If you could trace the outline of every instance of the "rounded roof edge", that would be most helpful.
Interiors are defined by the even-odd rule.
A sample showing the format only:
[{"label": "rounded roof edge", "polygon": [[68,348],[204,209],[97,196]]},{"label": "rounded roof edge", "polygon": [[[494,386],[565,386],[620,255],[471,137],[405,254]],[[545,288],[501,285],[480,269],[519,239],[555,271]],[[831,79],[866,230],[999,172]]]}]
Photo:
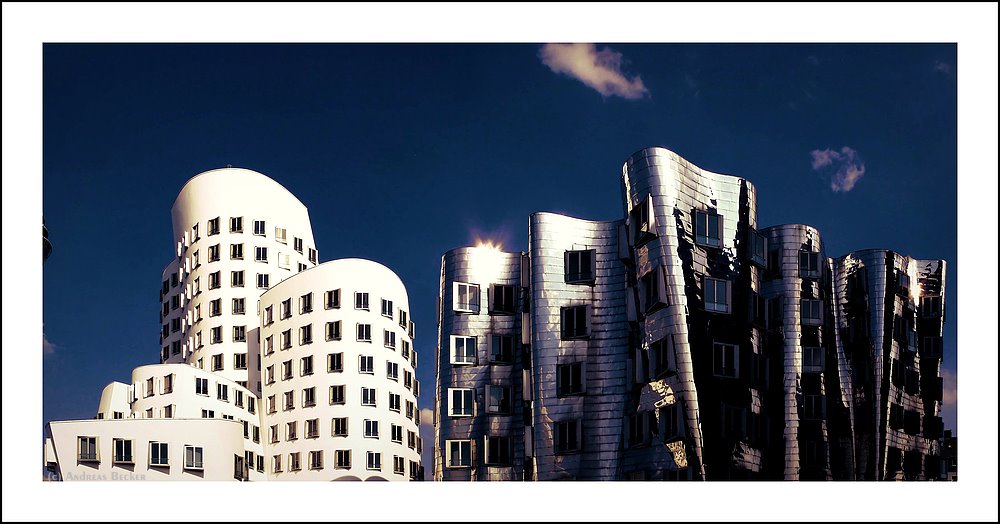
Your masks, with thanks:
[{"label": "rounded roof edge", "polygon": [[384,264],[373,260],[357,257],[350,257],[331,260],[322,263],[292,275],[264,291],[259,297],[262,299],[273,290],[280,287],[287,282],[294,280],[299,281],[298,277],[305,275],[315,275],[320,268],[329,269],[334,266],[349,264],[357,264],[377,268],[389,272],[405,289],[405,285],[402,280],[396,272]]},{"label": "rounded roof edge", "polygon": [[[463,246],[450,249],[442,254],[442,258],[464,252],[478,249],[482,246]],[[525,252],[521,251],[512,251],[498,250],[498,253],[506,255],[515,256],[519,256]]]},{"label": "rounded roof edge", "polygon": [[799,223],[786,223],[782,224],[771,225],[767,226],[758,228],[758,232],[764,232],[769,230],[773,230],[791,228],[808,228],[814,230],[818,233],[822,232],[815,226],[809,224]]},{"label": "rounded roof edge", "polygon": [[537,211],[529,214],[529,222],[537,216],[547,215],[560,217],[577,221],[595,224],[610,225],[626,221],[622,218],[607,220],[588,219],[576,217],[568,214],[549,211]]},{"label": "rounded roof edge", "polygon": [[[752,187],[756,187],[750,179],[742,176],[725,173],[716,172],[702,167],[676,152],[666,147],[660,146],[650,146],[637,150],[627,157],[622,167],[627,167],[631,160],[644,152],[651,151],[664,152],[675,156],[679,159],[690,164],[700,170],[714,175],[723,176],[734,178],[744,181]],[[626,176],[626,170],[623,169],[622,178]],[[651,155],[642,155],[646,157]]]},{"label": "rounded roof edge", "polygon": [[248,168],[236,167],[224,167],[207,170],[199,173],[191,177],[182,185],[175,198],[171,206],[172,210],[176,205],[178,200],[187,188],[196,180],[206,175],[217,174],[221,172],[236,173],[240,173],[261,178],[275,185],[284,191],[301,206],[306,207],[293,193],[271,177],[257,171]]}]

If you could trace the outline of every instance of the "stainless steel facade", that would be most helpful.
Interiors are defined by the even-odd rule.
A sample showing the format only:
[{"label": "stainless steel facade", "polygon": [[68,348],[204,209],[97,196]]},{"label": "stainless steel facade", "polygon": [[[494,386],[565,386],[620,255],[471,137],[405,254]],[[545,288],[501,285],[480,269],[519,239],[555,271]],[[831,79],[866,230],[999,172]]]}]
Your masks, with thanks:
[{"label": "stainless steel facade", "polygon": [[[664,148],[646,148],[627,158],[621,173],[624,219],[615,221],[591,221],[550,213],[534,213],[529,220],[529,247],[524,253],[503,253],[486,247],[457,249],[444,254],[441,265],[434,479],[439,480],[798,480],[938,478],[940,466],[941,344],[945,261],[917,261],[886,251],[864,251],[829,260],[817,229],[797,224],[758,229],[756,187],[744,178],[705,171]],[[490,358],[495,335],[514,336],[513,356],[497,364]],[[498,405],[495,385],[506,389],[509,405]],[[491,310],[501,294],[499,313]],[[467,342],[475,339],[474,359]]]}]

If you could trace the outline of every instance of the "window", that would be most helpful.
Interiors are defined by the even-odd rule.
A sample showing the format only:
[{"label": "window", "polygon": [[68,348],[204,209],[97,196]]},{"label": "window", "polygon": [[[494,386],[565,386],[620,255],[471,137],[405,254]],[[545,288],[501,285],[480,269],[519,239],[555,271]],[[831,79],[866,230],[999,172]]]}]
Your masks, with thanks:
[{"label": "window", "polygon": [[386,365],[387,373],[387,378],[391,380],[398,381],[398,376],[399,368],[398,363],[392,362],[387,361],[387,367]]},{"label": "window", "polygon": [[291,421],[286,423],[286,441],[297,440],[297,421]]},{"label": "window", "polygon": [[371,451],[367,451],[367,469],[372,470],[381,471],[381,453]]},{"label": "window", "polygon": [[318,260],[318,254],[317,250],[313,248],[309,248],[308,253],[308,260],[314,264],[316,264]]},{"label": "window", "polygon": [[313,294],[311,292],[304,295],[300,296],[299,303],[299,313],[303,314],[312,312],[313,308],[312,303]]},{"label": "window", "polygon": [[631,208],[629,215],[629,227],[631,231],[633,239],[633,243],[638,246],[655,237],[655,216],[653,211],[651,195],[648,195]]},{"label": "window", "polygon": [[324,299],[325,309],[331,309],[340,308],[340,289],[325,291]]},{"label": "window", "polygon": [[920,301],[920,309],[922,317],[935,317],[940,316],[941,312],[942,298],[939,296],[921,296]]},{"label": "window", "polygon": [[243,233],[243,217],[230,217],[230,232],[235,233]]},{"label": "window", "polygon": [[510,386],[494,385],[486,385],[487,409],[487,413],[497,415],[509,415],[511,411],[511,390]]},{"label": "window", "polygon": [[287,360],[282,363],[282,380],[290,380],[293,375],[292,364],[292,360]]},{"label": "window", "polygon": [[228,401],[228,386],[224,384],[217,384],[217,399],[223,401]]},{"label": "window", "polygon": [[335,450],[335,469],[351,469],[351,450]]},{"label": "window", "polygon": [[203,447],[186,445],[185,448],[185,452],[184,469],[191,470],[203,470],[203,458],[204,452]]},{"label": "window", "polygon": [[[134,462],[133,453],[133,441],[128,439],[114,438],[113,441],[114,452],[113,463],[131,464]],[[96,460],[96,456],[91,460]],[[82,455],[80,460],[84,460]]]},{"label": "window", "polygon": [[328,354],[327,365],[327,369],[328,373],[339,372],[343,372],[343,353],[332,353]]},{"label": "window", "polygon": [[239,243],[235,244],[230,244],[230,256],[232,260],[243,260],[243,243]]},{"label": "window", "polygon": [[405,472],[405,458],[397,455],[393,457],[393,470],[394,474],[403,475]]},{"label": "window", "polygon": [[247,400],[248,400],[247,405],[247,409],[250,414],[254,414],[256,409],[256,401],[254,396],[248,395]]},{"label": "window", "polygon": [[202,409],[201,416],[203,418],[215,418],[215,414],[214,410]]},{"label": "window", "polygon": [[[202,333],[203,332],[199,331],[195,334],[195,344],[196,348],[201,348],[203,347],[202,338]],[[199,368],[203,368],[202,363],[202,359],[199,359]]]},{"label": "window", "polygon": [[331,385],[330,388],[330,405],[345,404],[345,385]]},{"label": "window", "polygon": [[766,268],[767,266],[768,247],[767,240],[763,235],[756,230],[752,229],[748,231],[748,253],[750,261],[759,267]]},{"label": "window", "polygon": [[712,247],[721,247],[723,235],[723,217],[717,214],[713,211],[700,211],[696,210],[694,213],[695,223],[695,240],[697,244]]},{"label": "window", "polygon": [[557,396],[564,396],[579,395],[584,393],[582,374],[582,370],[583,366],[581,362],[573,362],[575,363],[561,364],[557,365],[556,371],[557,379]]},{"label": "window", "polygon": [[209,274],[209,284],[208,286],[210,290],[217,289],[221,287],[221,271],[217,271]]},{"label": "window", "polygon": [[[171,353],[172,355],[176,355],[180,353],[181,348],[180,341],[175,341],[171,342]],[[199,316],[198,320],[200,320],[200,314],[197,316]]]},{"label": "window", "polygon": [[267,251],[267,247],[256,246],[255,249],[255,261],[260,262],[267,262],[268,256]]},{"label": "window", "polygon": [[312,470],[318,470],[323,469],[323,450],[315,450],[309,452],[310,468]]},{"label": "window", "polygon": [[389,410],[396,412],[400,412],[401,406],[401,397],[399,394],[391,393],[389,395]]},{"label": "window", "polygon": [[276,395],[272,395],[267,398],[268,404],[268,414],[275,414],[277,411]]},{"label": "window", "polygon": [[665,284],[660,267],[655,267],[640,278],[640,288],[642,295],[643,310],[647,314],[654,310],[667,305],[667,297]]},{"label": "window", "polygon": [[738,347],[736,345],[717,342],[713,343],[713,370],[715,376],[730,378],[739,378],[739,373],[738,361],[739,355]]},{"label": "window", "polygon": [[823,395],[814,394],[812,395],[807,394],[803,396],[803,419],[813,420],[825,418],[825,404]]},{"label": "window", "polygon": [[244,287],[244,276],[245,272],[241,270],[242,271],[231,271],[231,287]]},{"label": "window", "polygon": [[355,292],[355,309],[362,310],[369,310],[369,294],[361,292]]},{"label": "window", "polygon": [[[242,408],[244,407],[244,400],[245,396],[242,390],[234,389],[235,396],[234,403],[235,406]],[[246,421],[243,422],[246,424]],[[246,430],[246,425],[245,428]]]},{"label": "window", "polygon": [[406,407],[405,416],[408,418],[415,418],[418,412],[414,403],[408,400],[406,402]]},{"label": "window", "polygon": [[384,346],[391,349],[395,349],[396,345],[396,332],[389,330],[384,330]]},{"label": "window", "polygon": [[484,458],[484,464],[492,466],[507,466],[511,465],[512,446],[510,437],[486,436],[485,441],[486,455]]},{"label": "window", "polygon": [[219,217],[217,217],[212,219],[208,220],[208,235],[210,236],[214,235],[219,234],[219,225],[220,227]]},{"label": "window", "polygon": [[285,228],[275,227],[275,240],[282,243],[287,243],[287,232]]},{"label": "window", "polygon": [[298,471],[301,469],[300,464],[300,452],[289,453],[289,471]]},{"label": "window", "polygon": [[220,244],[216,244],[209,247],[208,254],[208,262],[214,262],[220,260]]},{"label": "window", "polygon": [[802,360],[803,372],[822,372],[824,369],[824,349],[821,347],[802,347]]},{"label": "window", "polygon": [[294,391],[287,391],[283,393],[284,401],[284,411],[294,410]]},{"label": "window", "polygon": [[517,295],[515,286],[511,285],[491,284],[489,292],[490,298],[490,306],[489,310],[490,314],[516,314],[516,301]]},{"label": "window", "polygon": [[348,417],[340,417],[338,418],[332,418],[332,430],[333,436],[344,437],[348,436]]},{"label": "window", "polygon": [[171,287],[176,287],[178,284],[178,272],[177,274],[176,272],[171,274],[171,280],[170,278],[171,283]]},{"label": "window", "polygon": [[408,443],[408,447],[412,449],[415,449],[416,445],[416,440],[417,436],[415,432],[407,430]]},{"label": "window", "polygon": [[476,365],[477,361],[477,344],[476,337],[451,335],[452,355],[451,364],[456,365]]},{"label": "window", "polygon": [[272,471],[275,473],[282,472],[281,455],[272,455]]},{"label": "window", "polygon": [[357,341],[362,342],[371,342],[371,324],[362,324],[360,323],[356,325],[357,331]]},{"label": "window", "polygon": [[561,308],[561,338],[564,340],[589,338],[589,306],[584,305],[564,307]]},{"label": "window", "polygon": [[97,437],[86,436],[78,437],[78,460],[84,462],[90,462],[99,461],[98,441]]},{"label": "window", "polygon": [[412,373],[408,370],[404,370],[404,386],[408,389],[412,388],[413,377]]},{"label": "window", "polygon": [[306,438],[318,438],[319,434],[319,419],[310,419],[306,421]]},{"label": "window", "polygon": [[209,302],[209,313],[210,317],[213,317],[221,315],[221,299],[214,299]]},{"label": "window", "polygon": [[303,389],[303,402],[303,407],[311,407],[315,406],[315,387],[312,387]]},{"label": "window", "polygon": [[301,254],[303,251],[303,241],[301,238],[295,237],[293,239],[293,248],[298,252]]},{"label": "window", "polygon": [[819,263],[819,253],[807,251],[800,251],[799,256],[799,269],[800,277],[805,278],[819,278],[820,274]]},{"label": "window", "polygon": [[379,420],[364,419],[364,438],[379,438]]},{"label": "window", "polygon": [[262,319],[265,326],[271,325],[273,322],[273,306],[267,306],[264,310],[263,319]]},{"label": "window", "polygon": [[153,396],[155,392],[154,391],[154,377],[151,377],[146,380],[145,397]]},{"label": "window", "polygon": [[730,282],[726,280],[704,277],[704,292],[705,310],[710,312],[725,313],[730,313],[731,295]]},{"label": "window", "polygon": [[208,395],[208,378],[195,378],[196,386],[196,394],[201,395]]},{"label": "window", "polygon": [[374,374],[374,356],[360,355],[359,358],[359,372],[366,374]]},{"label": "window", "polygon": [[449,413],[451,417],[460,417],[473,416],[474,410],[474,389],[469,389],[449,388],[449,396],[450,400]]},{"label": "window", "polygon": [[446,440],[447,458],[447,462],[446,467],[451,468],[466,468],[471,466],[471,440]]},{"label": "window", "polygon": [[291,349],[291,330],[289,329],[281,332],[281,350]]},{"label": "window", "polygon": [[[217,325],[216,327],[212,327],[210,332],[211,336],[211,344],[217,344],[222,342],[222,327]],[[213,370],[222,369],[221,360],[218,368],[214,367],[214,359],[213,361]]]},{"label": "window", "polygon": [[313,356],[308,356],[300,358],[300,375],[305,376],[313,374]]},{"label": "window", "polygon": [[176,318],[171,320],[171,332],[176,332],[180,331],[181,324],[181,320],[180,318]]},{"label": "window", "polygon": [[402,443],[403,433],[403,427],[395,424],[391,424],[391,442]]},{"label": "window", "polygon": [[581,437],[581,421],[578,419],[554,423],[554,450],[556,454],[580,452],[582,448]]},{"label": "window", "polygon": [[566,251],[564,255],[564,275],[566,283],[577,284],[593,284],[595,281],[596,251],[592,249],[588,250]]},{"label": "window", "polygon": [[453,310],[456,312],[464,312],[478,314],[479,312],[480,293],[478,285],[460,282],[453,283]]},{"label": "window", "polygon": [[325,331],[326,333],[326,341],[335,340],[341,340],[341,321],[335,321],[327,322]]},{"label": "window", "polygon": [[801,299],[800,303],[801,309],[801,321],[803,325],[822,325],[822,301],[810,299]]},{"label": "window", "polygon": [[200,267],[199,252],[195,250],[192,256],[192,268],[196,268]]},{"label": "window", "polygon": [[[233,342],[246,342],[246,326],[233,326]],[[244,356],[244,368],[245,370],[245,354]]]},{"label": "window", "polygon": [[393,303],[391,300],[381,299],[381,315],[389,318],[393,318],[393,314],[394,312],[393,307]]},{"label": "window", "polygon": [[299,334],[300,345],[311,344],[312,340],[312,335],[311,324],[307,324],[300,327]]},{"label": "window", "polygon": [[369,388],[361,387],[361,394],[362,400],[361,404],[365,406],[377,406],[376,389],[374,388]]},{"label": "window", "polygon": [[410,344],[407,340],[403,339],[401,341],[401,348],[400,355],[404,360],[408,360],[410,356]]},{"label": "window", "polygon": [[257,287],[260,289],[265,289],[269,288],[269,274],[261,274],[257,273]]},{"label": "window", "polygon": [[407,311],[403,310],[400,307],[399,312],[399,326],[405,329],[407,327],[408,319],[408,315]]},{"label": "window", "polygon": [[260,236],[266,236],[266,226],[265,221],[259,220],[253,220],[253,234]]},{"label": "window", "polygon": [[168,459],[169,452],[168,443],[162,442],[150,442],[149,447],[149,466],[155,466],[160,467],[169,465],[169,457]]}]

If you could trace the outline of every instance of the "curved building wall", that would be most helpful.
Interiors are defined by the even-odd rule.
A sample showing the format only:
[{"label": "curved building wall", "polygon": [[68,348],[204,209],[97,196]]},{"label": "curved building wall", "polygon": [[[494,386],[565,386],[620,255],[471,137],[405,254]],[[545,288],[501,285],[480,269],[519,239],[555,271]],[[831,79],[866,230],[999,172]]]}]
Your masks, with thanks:
[{"label": "curved building wall", "polygon": [[[279,283],[261,296],[261,338],[263,381],[263,436],[268,450],[267,469],[271,480],[407,480],[420,474],[419,411],[417,407],[419,384],[413,375],[417,357],[412,347],[412,330],[407,293],[397,275],[383,265],[359,258],[330,261]],[[381,454],[379,468],[369,468],[368,452]],[[367,293],[367,309],[357,308],[356,293]],[[326,302],[326,292],[339,290],[339,303]],[[338,451],[350,453],[350,464],[337,462]],[[368,341],[359,336],[358,325],[367,326]],[[396,456],[405,461],[402,473],[395,468]],[[339,323],[339,333],[327,330],[328,323]],[[313,463],[311,452],[321,453],[321,462]],[[393,335],[396,347],[390,347],[385,332]],[[309,435],[309,421],[315,421],[316,433]],[[299,468],[294,470],[292,454],[298,454]],[[363,389],[374,390],[373,396],[363,399]],[[306,307],[302,297],[311,295],[311,308]],[[392,425],[397,426],[398,441],[393,439]],[[362,369],[362,356],[371,358],[369,362]],[[390,405],[392,396],[398,397],[398,405]],[[391,301],[391,306],[381,308],[384,300]],[[374,421],[378,426],[378,433],[371,430]],[[339,433],[334,428],[342,423]]]},{"label": "curved building wall", "polygon": [[[530,216],[529,235],[531,270],[531,328],[532,410],[535,480],[617,480],[622,476],[623,419],[628,398],[627,365],[629,354],[629,327],[626,315],[626,270],[620,236],[623,221],[604,222],[583,220],[551,213],[535,213]],[[593,277],[583,282],[569,282],[569,258],[574,252],[593,260]],[[583,308],[585,323],[584,331],[571,331],[566,322],[575,315],[573,308]],[[579,387],[568,385],[578,381],[573,365],[579,365]]]},{"label": "curved building wall", "polygon": [[[756,228],[756,190],[749,180],[702,170],[670,151],[662,148],[646,148],[632,155],[622,167],[623,194],[629,219],[629,235],[637,279],[664,281],[658,306],[646,311],[640,319],[642,348],[658,347],[666,362],[649,365],[665,376],[678,404],[678,434],[685,446],[676,454],[685,471],[670,474],[685,478],[748,478],[758,476],[762,466],[761,439],[766,420],[760,399],[762,384],[758,371],[763,365],[760,326],[751,322],[748,307],[759,286],[759,268],[750,262],[746,252],[750,235]],[[649,380],[651,373],[638,365],[637,378]],[[722,358],[715,358],[717,344]],[[711,296],[711,309],[705,306]]]},{"label": "curved building wall", "polygon": [[181,190],[172,207],[173,236],[175,257],[163,271],[161,286],[161,363],[190,363],[243,383],[258,393],[259,376],[253,374],[258,356],[255,316],[259,296],[269,287],[302,270],[317,265],[318,258],[307,210],[300,201],[274,180],[254,171],[237,168],[224,168],[204,172],[190,179]]},{"label": "curved building wall", "polygon": [[131,417],[131,408],[130,404],[131,396],[131,385],[119,382],[111,382],[102,391],[99,403],[97,419],[113,419]]},{"label": "curved building wall", "polygon": [[854,441],[854,478],[861,480],[888,480],[936,478],[940,452],[938,441],[942,432],[940,413],[942,395],[940,373],[941,337],[944,314],[944,260],[915,260],[887,250],[862,250],[831,260],[834,299],[835,351],[853,377],[851,395],[853,414],[849,427],[840,429]]},{"label": "curved building wall", "polygon": [[[761,295],[765,302],[767,333],[766,352],[774,363],[776,387],[765,398],[782,409],[771,412],[778,432],[773,436],[784,452],[776,453],[774,459],[784,458],[781,465],[775,464],[775,469],[781,471],[783,480],[831,480],[827,424],[828,405],[841,412],[849,407],[829,394],[838,391],[836,360],[827,359],[825,328],[830,302],[827,292],[829,288],[829,274],[824,250],[819,232],[812,226],[793,224],[766,228],[760,231],[766,240],[767,262],[761,287]],[[827,378],[833,376],[832,388],[826,389]]]},{"label": "curved building wall", "polygon": [[[524,293],[521,278],[521,253],[504,253],[488,246],[456,248],[444,254],[441,262],[435,415],[434,480],[521,480],[525,478],[525,454],[530,455],[530,443],[525,442],[523,409],[530,403],[530,391],[526,391],[522,382],[523,354],[521,327]],[[497,292],[495,285],[507,286],[508,298],[514,298],[510,308],[496,308],[491,300]],[[493,337],[505,337],[509,354],[492,354]],[[491,409],[487,388],[499,387],[501,396]],[[472,405],[454,406],[456,393],[465,402],[466,390],[471,392]],[[488,446],[492,443],[495,453],[487,460]],[[503,406],[502,391],[508,392],[507,403]]]}]

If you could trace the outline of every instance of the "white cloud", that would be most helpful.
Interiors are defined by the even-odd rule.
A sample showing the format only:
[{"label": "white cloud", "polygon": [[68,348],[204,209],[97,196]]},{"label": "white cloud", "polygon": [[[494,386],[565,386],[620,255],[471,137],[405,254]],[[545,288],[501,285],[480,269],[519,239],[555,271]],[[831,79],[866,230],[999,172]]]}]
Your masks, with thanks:
[{"label": "white cloud", "polygon": [[423,443],[423,452],[421,456],[421,462],[424,468],[424,476],[425,480],[433,480],[433,464],[434,448],[435,444],[434,439],[434,423],[433,410],[426,408],[420,410],[420,422],[419,433]]},{"label": "white cloud", "polygon": [[945,62],[939,61],[935,61],[934,66],[934,71],[942,73],[947,74],[951,72],[951,65]]},{"label": "white cloud", "polygon": [[599,92],[603,97],[616,96],[631,100],[640,99],[649,94],[640,77],[637,75],[630,79],[621,72],[622,54],[606,47],[598,52],[594,44],[575,43],[571,44],[545,44],[538,53],[543,63],[556,73],[567,75],[576,79]]},{"label": "white cloud", "polygon": [[48,340],[43,332],[43,345],[42,343],[43,354],[53,354],[57,346],[53,343]]},{"label": "white cloud", "polygon": [[811,151],[812,161],[812,170],[819,171],[832,167],[831,188],[834,192],[848,192],[852,190],[857,182],[865,175],[865,165],[856,150],[844,145],[839,152],[831,149]]},{"label": "white cloud", "polygon": [[956,373],[942,366],[940,375],[941,374],[943,384],[942,399],[942,412],[946,411],[954,414],[957,406],[957,378]]}]

